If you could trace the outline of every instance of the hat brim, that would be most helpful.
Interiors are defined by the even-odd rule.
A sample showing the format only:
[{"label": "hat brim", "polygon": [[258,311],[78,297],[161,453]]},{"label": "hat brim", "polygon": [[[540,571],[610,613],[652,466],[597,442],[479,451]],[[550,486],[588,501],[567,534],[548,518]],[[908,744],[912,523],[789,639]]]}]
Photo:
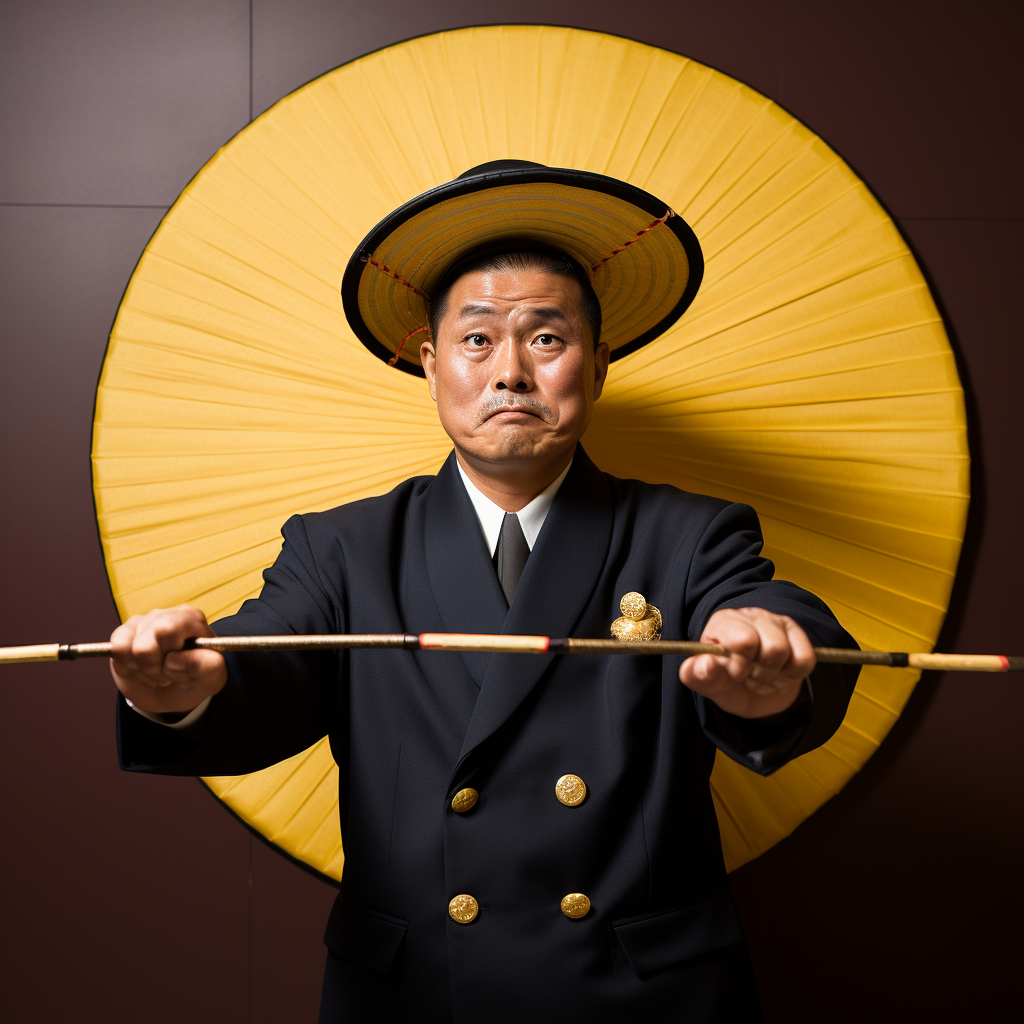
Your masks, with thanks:
[{"label": "hat brim", "polygon": [[426,326],[432,289],[453,262],[480,247],[508,238],[564,250],[589,270],[603,312],[602,340],[609,345],[613,361],[634,351],[671,327],[691,303],[703,278],[704,265],[700,244],[683,218],[673,213],[660,224],[669,206],[641,189],[607,176],[571,169],[533,166],[460,178],[431,190],[406,203],[380,222],[353,253],[343,278],[341,291],[345,315],[356,336],[373,354],[388,362],[401,350],[394,366],[423,377],[416,332]]}]

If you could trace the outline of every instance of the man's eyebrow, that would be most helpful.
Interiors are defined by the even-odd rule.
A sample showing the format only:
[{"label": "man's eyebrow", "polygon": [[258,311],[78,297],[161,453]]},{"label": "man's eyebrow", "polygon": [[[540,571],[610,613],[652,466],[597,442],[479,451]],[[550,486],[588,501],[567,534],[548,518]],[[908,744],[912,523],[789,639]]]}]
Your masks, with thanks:
[{"label": "man's eyebrow", "polygon": [[535,321],[560,321],[566,324],[570,323],[569,317],[558,307],[537,307],[527,311],[524,315],[528,320]]},{"label": "man's eyebrow", "polygon": [[479,304],[467,304],[460,309],[458,314],[459,316],[476,315],[487,315],[495,313],[496,309],[492,306]]},{"label": "man's eyebrow", "polygon": [[[562,310],[557,307],[536,307],[525,312],[524,317],[531,321],[560,321],[567,324],[571,321]],[[481,304],[467,304],[459,310],[458,316],[491,315],[498,312],[493,306]]]}]

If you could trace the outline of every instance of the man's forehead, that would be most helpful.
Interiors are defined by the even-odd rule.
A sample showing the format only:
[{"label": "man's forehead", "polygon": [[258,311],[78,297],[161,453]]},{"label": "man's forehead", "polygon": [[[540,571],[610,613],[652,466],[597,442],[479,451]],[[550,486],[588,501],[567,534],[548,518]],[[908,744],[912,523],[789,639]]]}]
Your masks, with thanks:
[{"label": "man's forehead", "polygon": [[522,323],[538,322],[550,323],[555,322],[572,323],[571,310],[566,310],[542,301],[535,302],[527,300],[522,302],[468,303],[454,310],[454,320],[492,317],[513,318]]},{"label": "man's forehead", "polygon": [[525,306],[538,311],[542,309],[561,314],[565,311],[575,311],[581,301],[580,286],[572,279],[542,271],[481,271],[463,275],[454,284],[449,295],[449,306],[455,315],[485,315],[498,312],[507,312],[509,307]]}]

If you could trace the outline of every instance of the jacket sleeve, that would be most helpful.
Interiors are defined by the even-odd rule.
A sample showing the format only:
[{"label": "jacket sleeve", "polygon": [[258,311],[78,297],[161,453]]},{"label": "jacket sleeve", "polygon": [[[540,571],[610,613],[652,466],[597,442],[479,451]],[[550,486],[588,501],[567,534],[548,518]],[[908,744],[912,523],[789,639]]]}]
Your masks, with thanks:
[{"label": "jacket sleeve", "polygon": [[[732,504],[723,509],[708,526],[693,554],[686,589],[690,639],[698,641],[712,613],[723,608],[758,607],[791,617],[805,630],[813,645],[856,649],[858,645],[821,599],[789,582],[774,580],[774,563],[761,556],[763,540],[756,512],[745,504]],[[746,719],[726,713],[701,695],[694,694],[698,716],[705,733],[725,754],[759,774],[768,775],[792,759],[827,742],[842,723],[859,674],[859,667],[819,664],[805,682],[795,703],[783,713],[759,719]]]},{"label": "jacket sleeve", "polygon": [[[337,651],[304,653],[283,651],[226,654],[228,681],[193,727],[175,731],[136,714],[119,695],[117,703],[117,734],[120,763],[124,770],[176,775],[236,775],[259,770],[306,749],[327,733],[336,699],[342,661]],[[342,614],[337,596],[324,586],[300,516],[293,516],[283,527],[284,545],[274,564],[263,573],[264,586],[258,599],[245,601],[238,613],[211,624],[217,636],[337,633]]]}]

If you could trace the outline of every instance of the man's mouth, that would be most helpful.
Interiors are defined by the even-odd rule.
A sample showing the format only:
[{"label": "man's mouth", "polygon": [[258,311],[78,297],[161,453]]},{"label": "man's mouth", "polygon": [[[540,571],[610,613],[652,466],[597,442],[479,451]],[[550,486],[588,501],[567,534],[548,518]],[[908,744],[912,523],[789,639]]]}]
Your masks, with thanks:
[{"label": "man's mouth", "polygon": [[523,406],[506,406],[492,411],[487,418],[511,414],[525,414],[531,416],[537,417],[538,413],[534,410]]}]

